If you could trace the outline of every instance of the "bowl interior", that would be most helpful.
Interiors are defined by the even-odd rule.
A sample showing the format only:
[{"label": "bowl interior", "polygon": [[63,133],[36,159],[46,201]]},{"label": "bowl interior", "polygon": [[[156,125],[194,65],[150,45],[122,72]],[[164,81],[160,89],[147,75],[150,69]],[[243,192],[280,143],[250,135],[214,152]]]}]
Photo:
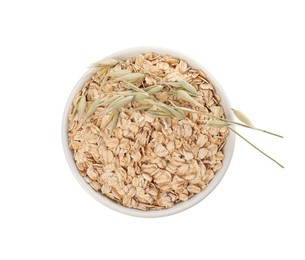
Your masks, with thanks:
[{"label": "bowl interior", "polygon": [[[185,210],[195,205],[207,196],[219,183],[223,177],[228,167],[232,157],[235,141],[235,136],[231,133],[227,138],[223,151],[225,156],[223,160],[223,166],[215,175],[205,190],[195,195],[187,201],[178,203],[171,208],[155,211],[142,211],[125,207],[113,201],[100,193],[94,191],[91,186],[87,183],[79,173],[74,161],[72,152],[68,146],[68,138],[67,134],[68,126],[68,115],[70,107],[72,104],[74,97],[82,88],[85,82],[89,80],[94,69],[89,69],[76,84],[70,95],[65,108],[62,125],[62,138],[65,155],[69,165],[75,177],[84,189],[94,198],[106,206],[118,212],[138,217],[159,217],[171,215]],[[168,54],[180,59],[184,60],[192,67],[196,69],[201,69],[215,88],[217,93],[221,96],[221,104],[228,119],[232,120],[233,116],[229,102],[225,93],[218,83],[206,69],[194,60],[182,54],[172,50],[156,47],[141,47],[128,49],[120,51],[106,57],[104,58],[116,58],[124,60],[133,56],[148,52],[154,52],[160,54]]]}]

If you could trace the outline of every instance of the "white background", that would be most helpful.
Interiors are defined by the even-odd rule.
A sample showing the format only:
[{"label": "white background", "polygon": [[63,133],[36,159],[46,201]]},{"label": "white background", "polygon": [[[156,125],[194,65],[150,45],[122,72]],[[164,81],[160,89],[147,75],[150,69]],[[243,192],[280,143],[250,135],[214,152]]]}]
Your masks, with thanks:
[{"label": "white background", "polygon": [[[12,1],[0,2],[0,25],[1,115],[0,248],[0,259],[218,259],[295,259],[305,259],[304,244],[305,236],[304,213],[305,183],[304,155],[304,110],[303,105],[305,45],[304,30],[305,19],[303,1],[216,1],[132,1]],[[144,45],[153,45],[167,47],[185,53],[202,63],[215,77],[226,91],[233,106],[245,112],[257,126],[283,134],[286,138],[282,139],[250,131],[241,131],[261,148],[286,165],[284,171],[238,138],[232,162],[224,179],[212,194],[198,205],[180,214],[160,219],[141,219],[119,214],[99,204],[84,191],[70,172],[63,153],[60,132],[62,115],[66,101],[74,85],[85,71],[88,64],[121,49]]]}]

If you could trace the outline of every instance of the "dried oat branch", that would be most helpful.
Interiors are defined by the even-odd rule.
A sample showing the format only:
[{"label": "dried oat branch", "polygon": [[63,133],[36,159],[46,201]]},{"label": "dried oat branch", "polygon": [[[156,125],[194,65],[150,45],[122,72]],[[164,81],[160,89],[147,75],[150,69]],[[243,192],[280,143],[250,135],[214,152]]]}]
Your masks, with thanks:
[{"label": "dried oat branch", "polygon": [[[106,114],[111,113],[106,123],[105,128],[112,121],[111,132],[112,132],[116,126],[118,121],[119,109],[132,101],[139,102],[145,101],[148,105],[142,105],[134,110],[148,110],[152,115],[163,118],[171,117],[175,117],[181,120],[186,118],[184,112],[197,113],[215,119],[211,121],[208,121],[207,126],[217,128],[227,127],[260,152],[283,168],[283,166],[250,142],[229,126],[232,124],[259,131],[282,138],[283,136],[258,128],[254,127],[249,118],[239,110],[233,109],[232,110],[235,115],[242,123],[237,122],[216,116],[212,114],[183,107],[177,105],[173,102],[169,100],[172,106],[166,105],[165,103],[152,99],[151,95],[158,93],[164,89],[163,84],[173,89],[168,93],[174,95],[175,95],[184,101],[186,101],[201,109],[205,107],[195,99],[199,95],[195,87],[185,81],[173,82],[164,82],[150,87],[142,88],[135,85],[136,84],[141,83],[146,74],[132,72],[125,70],[110,73],[109,68],[120,62],[113,59],[97,62],[94,66],[104,69],[104,77],[102,81],[101,87],[103,87],[107,81],[110,82],[122,82],[126,88],[131,89],[132,90],[114,93],[113,97],[108,100],[112,101],[100,114]],[[100,103],[104,101],[96,100],[91,104],[85,117],[87,118],[94,113]],[[78,111],[81,116],[84,112],[84,98],[80,98],[79,105]],[[108,81],[109,77],[113,78]]]},{"label": "dried oat branch", "polygon": [[277,164],[282,168],[283,168],[285,167],[270,156],[261,150],[256,146],[240,134],[235,130],[229,126],[228,127],[229,129],[245,141],[261,153],[271,160]]},{"label": "dried oat branch", "polygon": [[284,138],[284,136],[274,133],[273,133],[269,131],[264,130],[259,128],[249,126],[249,125],[242,124],[237,122],[225,119],[221,119],[223,120],[227,121],[226,122],[240,126],[254,130],[266,133],[280,138]]}]

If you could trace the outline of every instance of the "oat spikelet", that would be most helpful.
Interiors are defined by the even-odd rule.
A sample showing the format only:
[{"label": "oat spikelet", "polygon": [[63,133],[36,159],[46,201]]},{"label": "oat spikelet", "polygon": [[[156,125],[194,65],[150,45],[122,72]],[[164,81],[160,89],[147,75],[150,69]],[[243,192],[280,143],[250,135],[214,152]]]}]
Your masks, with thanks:
[{"label": "oat spikelet", "polygon": [[184,113],[183,112],[183,111],[176,110],[170,107],[167,107],[167,108],[172,115],[177,118],[181,120],[185,119],[186,118]]},{"label": "oat spikelet", "polygon": [[146,110],[151,108],[153,106],[151,105],[144,105],[140,106],[134,109],[136,111]]},{"label": "oat spikelet", "polygon": [[186,90],[192,94],[196,96],[198,96],[198,93],[195,87],[189,83],[185,81],[181,81],[180,83],[179,81],[180,86],[181,86]]},{"label": "oat spikelet", "polygon": [[254,127],[251,121],[250,120],[245,114],[238,110],[234,109],[232,109],[232,110],[234,114],[240,121],[249,126]]},{"label": "oat spikelet", "polygon": [[177,94],[182,100],[187,101],[191,103],[196,106],[201,107],[199,108],[203,108],[205,107],[189,95],[186,91],[182,90],[177,90]]},{"label": "oat spikelet", "polygon": [[134,97],[136,101],[141,101],[147,99],[148,97],[145,93],[139,92],[138,92],[134,94]]},{"label": "oat spikelet", "polygon": [[117,71],[111,72],[110,71],[109,76],[114,78],[123,76],[127,74],[129,74],[132,72],[128,70],[119,70]]},{"label": "oat spikelet", "polygon": [[149,97],[149,94],[143,90],[144,89],[138,87],[131,83],[127,81],[125,81],[123,82],[127,84],[127,86],[125,87],[132,89],[132,90],[144,93],[144,94],[148,96],[146,97]]},{"label": "oat spikelet", "polygon": [[131,83],[138,83],[142,81],[144,77],[144,74],[140,73],[128,73],[130,74],[126,74],[120,77],[116,78],[113,80],[114,82],[119,81],[125,81]]},{"label": "oat spikelet", "polygon": [[154,94],[158,93],[163,90],[164,86],[160,85],[156,85],[154,86],[149,89],[148,88],[144,89],[147,93],[151,95]]},{"label": "oat spikelet", "polygon": [[115,101],[119,99],[119,98],[123,98],[122,97],[121,95],[115,95],[111,97],[106,99],[103,99],[103,103],[108,104],[110,104]]},{"label": "oat spikelet", "polygon": [[78,108],[77,111],[78,109],[78,114],[79,118],[83,115],[86,107],[86,98],[83,94],[83,97],[82,95],[78,104]]},{"label": "oat spikelet", "polygon": [[111,127],[110,132],[112,133],[115,128],[116,128],[118,121],[119,116],[119,112],[120,111],[116,110],[115,109],[114,114]]},{"label": "oat spikelet", "polygon": [[132,96],[128,96],[126,97],[121,98],[123,99],[116,100],[109,106],[105,109],[103,110],[101,114],[106,114],[112,111],[120,108],[124,106],[132,101],[134,97]]},{"label": "oat spikelet", "polygon": [[174,87],[174,88],[183,89],[190,93],[192,95],[197,96],[199,95],[195,87],[189,83],[185,81],[180,81],[178,82],[165,82],[164,84]]},{"label": "oat spikelet", "polygon": [[116,65],[119,61],[116,59],[108,58],[110,59],[104,59],[100,61],[96,62],[91,65],[93,67],[97,67],[101,68],[112,67]]},{"label": "oat spikelet", "polygon": [[110,123],[113,119],[114,117],[114,110],[109,116],[106,122],[103,124],[102,128],[106,128]]},{"label": "oat spikelet", "polygon": [[89,118],[92,114],[94,114],[101,102],[101,99],[95,99],[97,100],[93,101],[89,107],[87,112],[85,116],[85,119]]},{"label": "oat spikelet", "polygon": [[174,87],[181,87],[179,82],[164,82],[164,84]]},{"label": "oat spikelet", "polygon": [[121,96],[126,96],[135,95],[135,92],[131,90],[126,90],[128,91],[116,92],[113,94]]}]

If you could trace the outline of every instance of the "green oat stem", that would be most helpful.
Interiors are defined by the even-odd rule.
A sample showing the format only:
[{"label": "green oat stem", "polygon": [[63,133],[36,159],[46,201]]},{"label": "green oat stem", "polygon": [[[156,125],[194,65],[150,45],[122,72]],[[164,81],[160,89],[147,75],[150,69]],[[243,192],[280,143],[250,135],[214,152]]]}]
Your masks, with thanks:
[{"label": "green oat stem", "polygon": [[277,164],[282,168],[283,168],[285,167],[270,156],[261,150],[259,148],[249,141],[244,137],[232,128],[229,125],[228,127],[229,129],[245,141],[261,153],[271,160]]},{"label": "green oat stem", "polygon": [[266,133],[280,138],[284,138],[284,136],[278,134],[265,130],[258,128],[243,124],[233,121],[225,119],[222,119],[223,122],[224,120],[229,123],[232,124],[233,124],[247,128],[258,131]]},{"label": "green oat stem", "polygon": [[254,130],[266,133],[280,138],[284,138],[284,136],[278,134],[265,130],[259,128],[253,127],[249,125],[243,124],[235,121],[229,120],[225,118],[223,118],[213,115],[209,113],[203,113],[199,111],[196,112],[203,115],[204,115],[208,117],[212,117],[219,120],[224,121],[225,121],[230,124],[234,124],[240,126]]},{"label": "green oat stem", "polygon": [[178,106],[173,102],[170,100],[168,101],[177,109],[178,109],[191,113],[204,114],[203,112],[194,110],[192,109]]}]

